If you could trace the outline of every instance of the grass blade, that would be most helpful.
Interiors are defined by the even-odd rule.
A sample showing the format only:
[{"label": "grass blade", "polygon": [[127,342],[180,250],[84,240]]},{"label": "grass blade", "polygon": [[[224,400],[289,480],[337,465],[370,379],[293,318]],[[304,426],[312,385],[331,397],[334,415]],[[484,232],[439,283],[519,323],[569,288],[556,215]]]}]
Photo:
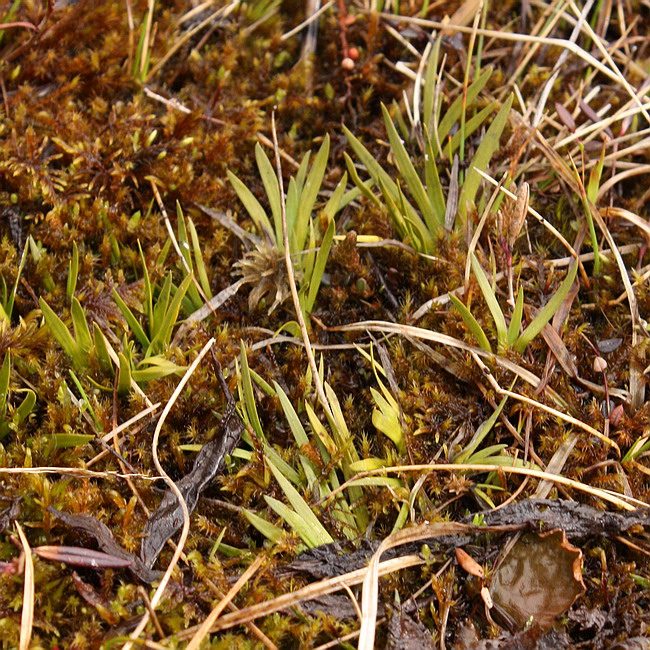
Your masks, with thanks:
[{"label": "grass blade", "polygon": [[[440,121],[438,128],[438,138],[441,145],[455,123],[460,119],[463,108],[463,97],[461,95],[454,101]],[[471,105],[484,87],[492,74],[492,68],[488,67],[483,72],[478,79],[468,86],[466,96],[466,106]]]},{"label": "grass blade", "polygon": [[[299,493],[275,466],[271,459],[267,457],[267,462],[274,476],[295,512],[293,513],[298,516],[298,521],[288,522],[307,544],[314,546],[319,546],[334,541],[307,503]],[[265,497],[270,506],[280,514],[274,505],[280,504],[286,510],[286,505],[270,497]]]},{"label": "grass blade", "polygon": [[253,391],[250,371],[245,348],[243,341],[240,341],[240,355],[239,359],[240,365],[240,378],[244,407],[250,423],[255,433],[261,440],[265,440],[265,438],[257,409]]},{"label": "grass blade", "polygon": [[273,543],[277,543],[285,534],[281,528],[271,523],[249,510],[244,508],[242,511],[245,517],[254,528],[255,528],[263,535]]},{"label": "grass blade", "polygon": [[520,287],[507,334],[507,344],[513,347],[519,335],[523,316],[524,295],[522,286]]},{"label": "grass blade", "polygon": [[575,279],[577,272],[578,264],[574,262],[568,272],[564,280],[558,289],[548,302],[537,314],[533,320],[519,337],[514,346],[515,350],[522,353],[530,342],[536,337],[555,314],[568,294]]},{"label": "grass blade", "polygon": [[64,351],[72,360],[74,365],[79,368],[87,366],[87,356],[74,339],[66,326],[54,311],[49,306],[42,297],[39,302],[46,323],[54,337]]},{"label": "grass blade", "polygon": [[472,252],[470,259],[471,265],[478,282],[482,293],[494,320],[497,336],[498,346],[500,350],[505,346],[507,339],[507,330],[505,318],[492,287],[480,264]]},{"label": "grass blade", "polygon": [[335,223],[333,219],[330,219],[327,229],[316,257],[315,265],[309,280],[309,288],[307,298],[304,304],[304,309],[307,314],[311,313],[322,279],[331,248],[335,230]]},{"label": "grass blade", "polygon": [[512,93],[498,112],[476,152],[468,170],[466,178],[461,190],[459,200],[459,211],[464,217],[467,213],[467,205],[473,203],[482,178],[477,169],[485,172],[493,155],[498,149],[501,135],[506,125],[510,109],[514,98]]},{"label": "grass blade", "polygon": [[329,135],[326,135],[324,141],[315,157],[301,193],[298,211],[296,242],[297,250],[302,250],[307,232],[307,227],[320,189],[322,185],[328,159],[330,146],[330,140]]},{"label": "grass blade", "polygon": [[[178,288],[165,313],[157,333],[151,343],[150,348],[152,351],[164,349],[169,343],[172,331],[176,323],[183,298],[193,280],[193,276],[188,275]],[[171,280],[171,274],[167,277]]]},{"label": "grass blade", "polygon": [[466,325],[477,341],[481,348],[490,353],[492,352],[492,350],[487,337],[484,331],[469,309],[454,295],[450,293],[449,297],[454,307],[458,310]]},{"label": "grass blade", "polygon": [[434,210],[420,178],[417,173],[409,155],[394,125],[387,108],[382,104],[382,110],[384,121],[394,157],[399,171],[422,214],[429,231],[433,235],[440,234],[442,223],[438,221]]},{"label": "grass blade", "polygon": [[425,158],[424,165],[426,188],[428,199],[433,209],[436,220],[442,224],[445,222],[446,204],[442,189],[435,157],[431,140],[427,132],[424,132],[425,144]]},{"label": "grass blade", "polygon": [[84,309],[79,302],[78,299],[73,297],[71,307],[71,313],[75,337],[77,344],[86,355],[92,348],[93,342],[87,322]]},{"label": "grass blade", "polygon": [[73,249],[72,258],[69,264],[68,273],[66,293],[68,300],[71,301],[76,289],[79,267],[79,256],[77,243],[73,241]]},{"label": "grass blade", "polygon": [[188,217],[188,227],[190,234],[196,267],[196,271],[200,285],[207,298],[210,299],[213,297],[211,290],[206,268],[204,261],[198,236],[195,226],[191,218]]},{"label": "grass blade", "polygon": [[276,173],[268,157],[259,143],[255,146],[255,155],[259,172],[261,177],[270,206],[275,229],[273,229],[267,219],[268,227],[268,233],[271,237],[275,232],[275,240],[277,249],[282,249],[283,238],[282,233],[281,201],[278,180]]},{"label": "grass blade", "polygon": [[114,287],[112,293],[113,298],[122,314],[127,322],[128,327],[132,331],[143,348],[146,349],[150,346],[150,341],[139,322],[131,310],[122,299]]},{"label": "grass blade", "polygon": [[227,169],[227,175],[230,182],[238,197],[244,206],[255,225],[261,233],[266,235],[268,238],[273,239],[275,230],[272,226],[264,209],[254,195],[236,175]]}]

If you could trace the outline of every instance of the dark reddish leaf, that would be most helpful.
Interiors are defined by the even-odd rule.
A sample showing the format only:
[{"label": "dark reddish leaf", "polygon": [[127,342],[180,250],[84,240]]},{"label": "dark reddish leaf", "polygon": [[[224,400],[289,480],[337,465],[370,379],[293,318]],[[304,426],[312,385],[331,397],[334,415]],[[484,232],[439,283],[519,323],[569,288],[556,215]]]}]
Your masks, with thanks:
[{"label": "dark reddish leaf", "polygon": [[47,560],[58,561],[77,566],[89,567],[98,569],[111,568],[124,568],[132,566],[132,560],[123,557],[119,557],[102,552],[74,546],[41,546],[31,549],[40,557]]},{"label": "dark reddish leaf", "polygon": [[575,129],[576,124],[571,114],[563,105],[558,102],[555,102],[555,107],[559,117],[564,124],[573,132]]},{"label": "dark reddish leaf", "polygon": [[72,576],[73,583],[79,595],[89,604],[94,607],[103,619],[110,625],[116,625],[120,619],[118,615],[111,610],[109,601],[102,596],[89,584],[83,581],[79,575],[73,571]]},{"label": "dark reddish leaf", "polygon": [[49,505],[48,510],[67,525],[75,529],[80,530],[92,536],[103,551],[110,555],[127,560],[131,563],[127,568],[143,582],[150,583],[160,579],[160,573],[146,568],[138,557],[125,550],[116,542],[107,526],[92,516],[81,514],[70,514],[59,511]]}]

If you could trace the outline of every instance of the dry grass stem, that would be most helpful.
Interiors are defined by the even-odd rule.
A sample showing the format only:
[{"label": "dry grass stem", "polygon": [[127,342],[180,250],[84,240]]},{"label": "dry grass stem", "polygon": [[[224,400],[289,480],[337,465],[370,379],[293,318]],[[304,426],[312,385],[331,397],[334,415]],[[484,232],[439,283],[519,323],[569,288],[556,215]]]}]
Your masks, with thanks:
[{"label": "dry grass stem", "polygon": [[34,598],[35,594],[34,571],[32,552],[27,539],[18,521],[14,521],[23,548],[24,560],[24,583],[22,607],[19,650],[28,650],[30,646],[33,626],[34,614]]},{"label": "dry grass stem", "polygon": [[222,612],[227,606],[262,565],[265,561],[265,557],[260,554],[240,577],[233,586],[212,611],[199,628],[185,650],[197,650],[202,642],[208,635],[212,627]]}]

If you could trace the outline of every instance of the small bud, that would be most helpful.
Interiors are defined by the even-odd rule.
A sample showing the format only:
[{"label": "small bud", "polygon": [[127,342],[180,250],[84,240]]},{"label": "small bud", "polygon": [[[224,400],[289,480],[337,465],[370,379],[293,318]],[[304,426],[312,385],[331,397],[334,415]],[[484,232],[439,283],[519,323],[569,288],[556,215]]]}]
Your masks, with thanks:
[{"label": "small bud", "polygon": [[354,47],[350,47],[348,50],[348,57],[354,61],[358,60],[360,55],[358,48]]},{"label": "small bud", "polygon": [[349,71],[353,70],[355,66],[353,59],[349,57],[345,57],[341,62],[341,66],[344,70]]},{"label": "small bud", "polygon": [[484,602],[487,609],[489,610],[493,608],[494,604],[490,593],[488,588],[484,586],[481,589],[481,597]]},{"label": "small bud", "polygon": [[619,404],[611,411],[609,417],[609,421],[611,426],[616,427],[620,424],[625,414],[624,408],[622,404]]},{"label": "small bud", "polygon": [[606,361],[603,357],[597,356],[593,362],[593,368],[595,372],[599,373],[603,373],[607,369],[608,365]]}]

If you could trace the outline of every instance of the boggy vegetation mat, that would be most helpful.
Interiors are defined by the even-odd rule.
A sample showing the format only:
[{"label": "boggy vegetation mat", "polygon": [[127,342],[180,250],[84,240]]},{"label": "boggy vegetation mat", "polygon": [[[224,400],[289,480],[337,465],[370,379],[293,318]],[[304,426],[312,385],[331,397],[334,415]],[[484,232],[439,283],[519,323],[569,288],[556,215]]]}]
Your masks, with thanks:
[{"label": "boggy vegetation mat", "polygon": [[647,647],[650,584],[648,518],[650,411],[646,403],[650,139],[650,7],[646,0],[524,2],[253,2],[17,1],[2,4],[0,39],[0,473],[0,645],[5,648],[300,648],[380,648]]}]

